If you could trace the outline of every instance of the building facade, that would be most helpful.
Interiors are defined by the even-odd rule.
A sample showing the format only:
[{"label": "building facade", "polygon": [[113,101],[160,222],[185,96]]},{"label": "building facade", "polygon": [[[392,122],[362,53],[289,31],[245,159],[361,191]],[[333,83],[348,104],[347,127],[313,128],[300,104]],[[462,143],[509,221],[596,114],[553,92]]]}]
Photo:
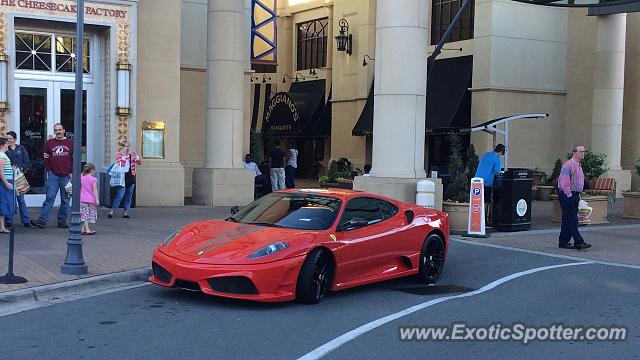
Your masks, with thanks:
[{"label": "building facade", "polygon": [[[499,117],[520,113],[550,113],[547,119],[516,122],[510,126],[509,167],[538,167],[550,173],[556,159],[561,158],[574,143],[582,143],[592,150],[606,153],[619,190],[632,188],[632,167],[640,155],[640,110],[636,104],[640,82],[639,56],[640,16],[635,13],[587,17],[587,10],[538,6],[503,0],[475,0],[432,69],[427,91],[426,61],[462,1],[422,0],[232,0],[222,2],[201,0],[105,0],[85,2],[84,77],[83,160],[95,163],[103,172],[113,161],[119,141],[129,140],[144,159],[138,173],[137,205],[181,206],[187,197],[200,204],[221,205],[248,202],[252,179],[242,169],[243,153],[267,152],[274,137],[298,143],[301,176],[313,178],[326,172],[331,159],[348,158],[357,169],[372,162],[374,178],[409,184],[433,170],[446,171],[447,138],[432,129],[469,127]],[[41,147],[57,121],[72,135],[75,50],[75,0],[0,0],[0,64],[3,69],[0,96],[0,132],[14,130],[35,161],[27,176],[34,189],[28,201],[35,206],[42,202],[44,182]],[[491,148],[491,136],[475,132],[468,139],[480,153]],[[350,36],[350,40],[339,46],[336,36]],[[634,174],[633,188],[640,184]]]}]

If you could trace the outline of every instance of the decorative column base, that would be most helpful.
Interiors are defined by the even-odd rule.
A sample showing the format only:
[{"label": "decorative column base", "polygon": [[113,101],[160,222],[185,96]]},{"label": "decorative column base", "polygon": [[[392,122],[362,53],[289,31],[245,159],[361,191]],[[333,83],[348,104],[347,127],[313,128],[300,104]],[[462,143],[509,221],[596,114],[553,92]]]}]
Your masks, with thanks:
[{"label": "decorative column base", "polygon": [[[369,177],[357,176],[354,181],[353,189],[372,193],[412,204],[416,203],[417,182],[425,179],[397,178],[380,177],[368,176]],[[442,179],[428,179],[434,181],[436,186],[435,203],[435,208],[442,211],[443,191]]]},{"label": "decorative column base", "polygon": [[244,206],[254,201],[254,176],[249,170],[241,169],[216,169],[200,168],[194,169],[193,178],[193,184],[192,197],[195,204],[210,206]]},{"label": "decorative column base", "polygon": [[622,192],[628,191],[631,189],[632,181],[631,183],[632,177],[631,170],[609,170],[606,174],[601,177],[608,178],[614,178],[616,182],[616,191],[615,198],[622,198]]},{"label": "decorative column base", "polygon": [[183,166],[179,163],[155,162],[149,160],[136,167],[137,184],[136,187],[136,206],[184,206],[184,184],[185,172]]}]

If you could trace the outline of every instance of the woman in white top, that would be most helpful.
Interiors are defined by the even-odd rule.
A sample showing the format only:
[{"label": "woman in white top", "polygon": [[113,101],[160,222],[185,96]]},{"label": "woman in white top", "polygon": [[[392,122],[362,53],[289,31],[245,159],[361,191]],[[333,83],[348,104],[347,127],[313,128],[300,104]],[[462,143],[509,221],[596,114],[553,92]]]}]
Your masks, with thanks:
[{"label": "woman in white top", "polygon": [[292,140],[290,143],[290,148],[287,155],[287,162],[285,170],[285,185],[287,189],[291,188],[295,188],[295,179],[297,168],[297,160],[298,152],[296,142]]}]

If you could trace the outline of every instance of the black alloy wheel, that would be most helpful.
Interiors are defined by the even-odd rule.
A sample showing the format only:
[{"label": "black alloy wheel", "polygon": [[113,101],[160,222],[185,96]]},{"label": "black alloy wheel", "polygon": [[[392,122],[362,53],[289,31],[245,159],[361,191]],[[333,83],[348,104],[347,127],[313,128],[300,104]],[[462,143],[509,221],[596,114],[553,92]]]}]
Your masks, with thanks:
[{"label": "black alloy wheel", "polygon": [[430,234],[425,241],[420,256],[420,260],[418,277],[421,282],[425,282],[429,284],[436,282],[440,276],[444,267],[445,257],[445,249],[444,242],[440,235],[436,234]]},{"label": "black alloy wheel", "polygon": [[319,249],[314,251],[308,255],[302,266],[297,282],[296,291],[296,299],[300,302],[307,304],[316,304],[320,302],[329,290],[331,275],[331,263],[328,255],[324,251]]}]

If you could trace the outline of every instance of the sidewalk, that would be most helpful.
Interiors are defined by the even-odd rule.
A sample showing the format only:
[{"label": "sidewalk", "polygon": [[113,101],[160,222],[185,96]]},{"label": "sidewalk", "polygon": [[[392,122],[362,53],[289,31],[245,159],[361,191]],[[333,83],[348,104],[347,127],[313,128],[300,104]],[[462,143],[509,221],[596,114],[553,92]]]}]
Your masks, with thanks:
[{"label": "sidewalk", "polygon": [[[98,221],[93,228],[98,232],[94,236],[83,236],[83,254],[90,273],[82,276],[63,275],[59,270],[65,259],[68,229],[58,229],[55,222],[56,208],[52,212],[47,229],[25,228],[18,224],[15,230],[16,255],[14,261],[14,274],[28,279],[26,284],[8,285],[0,284],[0,294],[16,290],[50,284],[64,286],[64,282],[100,275],[111,274],[137,269],[149,269],[152,251],[157,244],[174,231],[185,224],[199,219],[222,218],[229,216],[229,207],[186,206],[182,207],[147,207],[135,208],[130,211],[131,219],[124,219],[118,211],[113,219],[107,219],[107,209],[100,209]],[[586,251],[557,249],[557,240],[560,224],[549,221],[552,203],[535,201],[532,205],[534,226],[531,231],[507,233],[494,232],[491,237],[484,239],[463,238],[469,241],[486,243],[590,259],[640,265],[640,220],[621,219],[622,199],[615,206],[611,224],[581,227],[587,242],[593,244],[593,248]],[[7,269],[9,234],[0,234],[0,275],[5,275]],[[32,215],[38,214],[39,209],[32,209]]]},{"label": "sidewalk", "polygon": [[[130,209],[131,218],[124,219],[120,210],[112,219],[107,218],[108,209],[100,208],[98,212],[98,222],[91,228],[97,231],[97,235],[83,236],[83,256],[88,269],[88,274],[80,276],[64,275],[59,270],[65,259],[67,246],[68,230],[57,228],[56,216],[58,209],[53,209],[46,229],[33,228],[24,228],[18,220],[15,230],[15,245],[14,274],[26,278],[28,283],[12,285],[0,284],[0,293],[94,276],[150,267],[152,251],[158,243],[180,227],[195,220],[213,218],[224,218],[230,215],[228,207],[184,206],[186,207],[143,207]],[[6,274],[8,267],[8,254],[9,234],[0,234],[0,275]],[[31,209],[32,219],[37,219],[40,210],[35,208]]]}]

